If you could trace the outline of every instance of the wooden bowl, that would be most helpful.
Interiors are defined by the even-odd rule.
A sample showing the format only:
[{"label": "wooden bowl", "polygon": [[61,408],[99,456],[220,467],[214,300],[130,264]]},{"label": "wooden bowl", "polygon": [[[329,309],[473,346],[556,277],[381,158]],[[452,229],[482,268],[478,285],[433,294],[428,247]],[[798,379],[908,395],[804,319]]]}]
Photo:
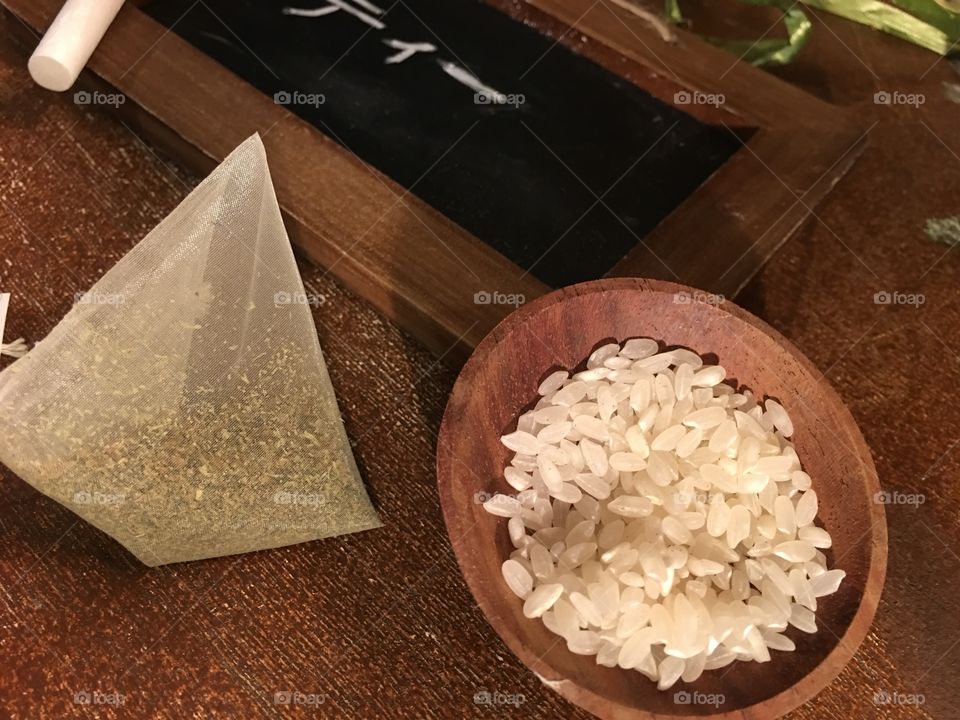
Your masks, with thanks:
[{"label": "wooden bowl", "polygon": [[[873,501],[880,488],[870,453],[850,413],[819,371],[787,340],[763,322],[729,302],[714,302],[700,291],[664,282],[634,279],[609,279],[567,287],[536,300],[507,317],[477,348],[458,378],[444,415],[438,443],[438,487],[449,535],[466,581],[491,625],[516,655],[552,689],[602,718],[710,717],[767,720],[782,715],[813,697],[839,673],[863,640],[876,611],[886,570],[887,534],[883,506]],[[651,337],[667,347],[687,347],[726,367],[731,382],[782,402],[794,420],[796,449],[820,499],[818,522],[832,534],[834,545],[827,553],[829,565],[847,571],[838,593],[823,598],[817,612],[818,633],[810,635],[789,628],[787,633],[798,645],[794,653],[773,652],[769,664],[737,662],[720,671],[707,671],[693,684],[679,683],[664,693],[638,672],[595,665],[594,658],[570,654],[564,642],[537,621],[522,616],[522,603],[506,586],[499,568],[512,549],[504,519],[488,514],[478,500],[478,493],[514,492],[501,476],[510,454],[498,440],[534,402],[539,382],[552,370],[581,367],[593,349],[612,340],[621,342],[634,337]],[[709,695],[724,697],[717,705],[702,702]],[[684,690],[695,701],[684,705]]]}]

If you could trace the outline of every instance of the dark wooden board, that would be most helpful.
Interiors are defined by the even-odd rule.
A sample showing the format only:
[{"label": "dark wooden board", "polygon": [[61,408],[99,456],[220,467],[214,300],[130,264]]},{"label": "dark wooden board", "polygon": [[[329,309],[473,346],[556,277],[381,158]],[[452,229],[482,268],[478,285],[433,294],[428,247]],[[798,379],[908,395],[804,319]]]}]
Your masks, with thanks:
[{"label": "dark wooden board", "polygon": [[[122,92],[126,98],[118,113],[125,123],[195,172],[204,174],[254,131],[263,136],[278,197],[292,241],[306,255],[411,332],[447,362],[460,364],[484,335],[514,308],[512,304],[481,302],[493,293],[530,300],[550,287],[419,197],[366,163],[129,3],[122,9],[90,61],[79,85]],[[681,281],[731,298],[784,242],[849,167],[862,148],[864,134],[855,118],[807,95],[681,31],[675,44],[668,44],[647,25],[622,9],[588,0],[536,0],[519,4],[491,0],[492,5],[555,40],[551,53],[567,46],[667,102],[679,91],[725,94],[723,109],[698,108],[690,114],[709,119],[733,137],[740,126],[759,129],[739,150],[617,263],[608,274],[646,276]],[[60,6],[57,0],[0,0],[14,19],[10,27],[33,45],[36,33],[49,25]]]}]

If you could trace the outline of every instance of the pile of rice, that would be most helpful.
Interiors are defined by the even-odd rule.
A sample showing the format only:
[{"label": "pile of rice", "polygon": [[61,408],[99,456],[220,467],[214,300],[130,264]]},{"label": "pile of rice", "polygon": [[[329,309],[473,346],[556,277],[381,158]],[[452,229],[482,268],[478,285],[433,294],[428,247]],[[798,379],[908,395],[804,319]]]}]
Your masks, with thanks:
[{"label": "pile of rice", "polygon": [[749,391],[734,392],[721,366],[705,366],[697,354],[683,349],[661,352],[653,339],[634,339],[601,347],[592,354],[583,373],[554,372],[541,383],[536,407],[519,418],[516,430],[500,439],[515,454],[503,475],[517,494],[496,494],[484,503],[486,511],[506,518],[514,550],[501,568],[505,582],[524,603],[523,613],[564,638],[571,653],[594,656],[598,664],[639,670],[664,691],[680,679],[693,683],[703,671],[724,667],[735,660],[768,662],[771,650],[794,651],[794,642],[784,633],[788,625],[814,634],[817,598],[836,592],[845,572],[828,569],[822,550],[831,546],[831,535],[815,525],[818,499],[790,441],[794,427],[785,409],[771,398],[761,405]]}]

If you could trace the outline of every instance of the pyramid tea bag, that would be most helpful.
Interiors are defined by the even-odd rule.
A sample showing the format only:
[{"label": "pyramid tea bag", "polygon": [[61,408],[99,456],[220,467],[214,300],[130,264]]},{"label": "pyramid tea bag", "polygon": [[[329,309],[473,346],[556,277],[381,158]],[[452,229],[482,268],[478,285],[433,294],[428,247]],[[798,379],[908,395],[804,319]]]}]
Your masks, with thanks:
[{"label": "pyramid tea bag", "polygon": [[255,135],[242,144],[166,218],[91,288],[43,341],[0,374],[0,460],[25,480],[119,541],[149,566],[277,547],[381,526],[351,453],[301,280],[282,221],[260,138]]}]

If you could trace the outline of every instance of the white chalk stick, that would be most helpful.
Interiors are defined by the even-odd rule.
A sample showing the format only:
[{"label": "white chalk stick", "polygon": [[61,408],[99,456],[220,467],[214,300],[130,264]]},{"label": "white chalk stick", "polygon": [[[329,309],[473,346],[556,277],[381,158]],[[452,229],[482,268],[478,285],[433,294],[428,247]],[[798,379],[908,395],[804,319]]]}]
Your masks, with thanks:
[{"label": "white chalk stick", "polygon": [[43,87],[55,91],[64,91],[71,87],[104,35],[122,5],[123,0],[67,0],[29,60],[28,69],[34,80]]}]

